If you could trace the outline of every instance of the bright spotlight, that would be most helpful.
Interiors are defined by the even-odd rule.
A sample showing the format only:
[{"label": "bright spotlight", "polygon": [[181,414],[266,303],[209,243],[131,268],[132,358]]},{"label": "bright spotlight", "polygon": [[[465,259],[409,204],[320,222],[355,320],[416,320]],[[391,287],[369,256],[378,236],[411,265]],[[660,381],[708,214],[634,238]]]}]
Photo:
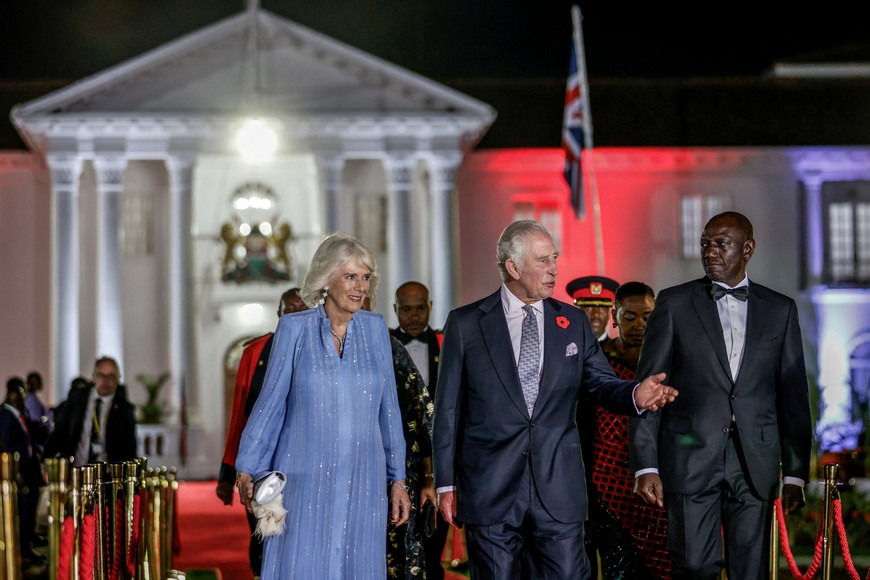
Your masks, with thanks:
[{"label": "bright spotlight", "polygon": [[244,160],[250,163],[262,163],[271,160],[278,146],[278,140],[275,131],[263,121],[258,119],[248,119],[239,130],[235,139],[235,145]]}]

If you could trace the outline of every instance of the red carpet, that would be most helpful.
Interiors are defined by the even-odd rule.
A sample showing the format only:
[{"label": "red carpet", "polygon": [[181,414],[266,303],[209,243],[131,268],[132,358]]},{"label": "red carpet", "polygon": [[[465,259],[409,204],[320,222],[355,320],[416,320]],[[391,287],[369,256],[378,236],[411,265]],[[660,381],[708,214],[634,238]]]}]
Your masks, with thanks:
[{"label": "red carpet", "polygon": [[[224,506],[214,493],[216,481],[180,483],[176,502],[178,512],[181,553],[175,557],[173,564],[176,569],[184,571],[195,569],[219,569],[222,580],[253,580],[248,561],[249,530],[243,510],[236,500],[233,506]],[[463,580],[467,577],[448,571],[444,580]]]},{"label": "red carpet", "polygon": [[181,552],[174,560],[174,568],[184,571],[192,569],[215,568],[220,570],[222,580],[252,580],[253,576],[248,561],[248,545],[250,534],[243,508],[237,501],[231,506],[224,506],[215,494],[216,481],[180,483],[177,498]]}]

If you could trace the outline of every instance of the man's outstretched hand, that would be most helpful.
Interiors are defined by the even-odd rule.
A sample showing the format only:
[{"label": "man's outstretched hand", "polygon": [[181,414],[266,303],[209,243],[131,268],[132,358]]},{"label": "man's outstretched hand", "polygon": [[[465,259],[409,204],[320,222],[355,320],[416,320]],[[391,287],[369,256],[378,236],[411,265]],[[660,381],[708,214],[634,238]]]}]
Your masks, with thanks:
[{"label": "man's outstretched hand", "polygon": [[634,393],[635,403],[639,409],[650,411],[655,411],[674,400],[678,394],[677,390],[663,383],[666,377],[666,373],[660,373],[648,377],[636,388]]}]

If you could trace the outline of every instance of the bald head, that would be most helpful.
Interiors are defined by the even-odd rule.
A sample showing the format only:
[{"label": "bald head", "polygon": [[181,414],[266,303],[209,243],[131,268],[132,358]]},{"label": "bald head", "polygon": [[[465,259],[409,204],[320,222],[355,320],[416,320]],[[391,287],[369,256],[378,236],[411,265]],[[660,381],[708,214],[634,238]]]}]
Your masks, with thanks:
[{"label": "bald head", "polygon": [[712,217],[705,226],[705,230],[715,223],[729,223],[743,234],[745,240],[750,240],[754,239],[753,227],[750,221],[747,217],[740,213],[732,211],[727,211]]},{"label": "bald head", "polygon": [[397,315],[400,328],[414,338],[428,328],[431,305],[428,288],[424,285],[415,281],[403,283],[396,291],[394,309]]}]

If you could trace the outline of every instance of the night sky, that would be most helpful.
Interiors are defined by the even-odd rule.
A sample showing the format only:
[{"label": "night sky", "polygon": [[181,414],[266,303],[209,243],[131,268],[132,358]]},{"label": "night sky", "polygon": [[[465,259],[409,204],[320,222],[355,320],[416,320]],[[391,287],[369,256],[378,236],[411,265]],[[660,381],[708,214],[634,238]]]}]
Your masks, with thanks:
[{"label": "night sky", "polygon": [[[796,10],[794,4],[779,3],[785,13],[760,13],[764,2],[672,3],[632,3],[600,0],[582,2],[589,77],[681,77],[764,74],[777,59],[809,55],[835,47],[870,41],[859,2],[826,2],[815,8]],[[565,75],[570,33],[570,0],[263,0],[261,7],[437,80],[468,77],[545,77]],[[243,9],[243,0],[5,0],[0,3],[0,79],[76,79],[101,70]]]}]

